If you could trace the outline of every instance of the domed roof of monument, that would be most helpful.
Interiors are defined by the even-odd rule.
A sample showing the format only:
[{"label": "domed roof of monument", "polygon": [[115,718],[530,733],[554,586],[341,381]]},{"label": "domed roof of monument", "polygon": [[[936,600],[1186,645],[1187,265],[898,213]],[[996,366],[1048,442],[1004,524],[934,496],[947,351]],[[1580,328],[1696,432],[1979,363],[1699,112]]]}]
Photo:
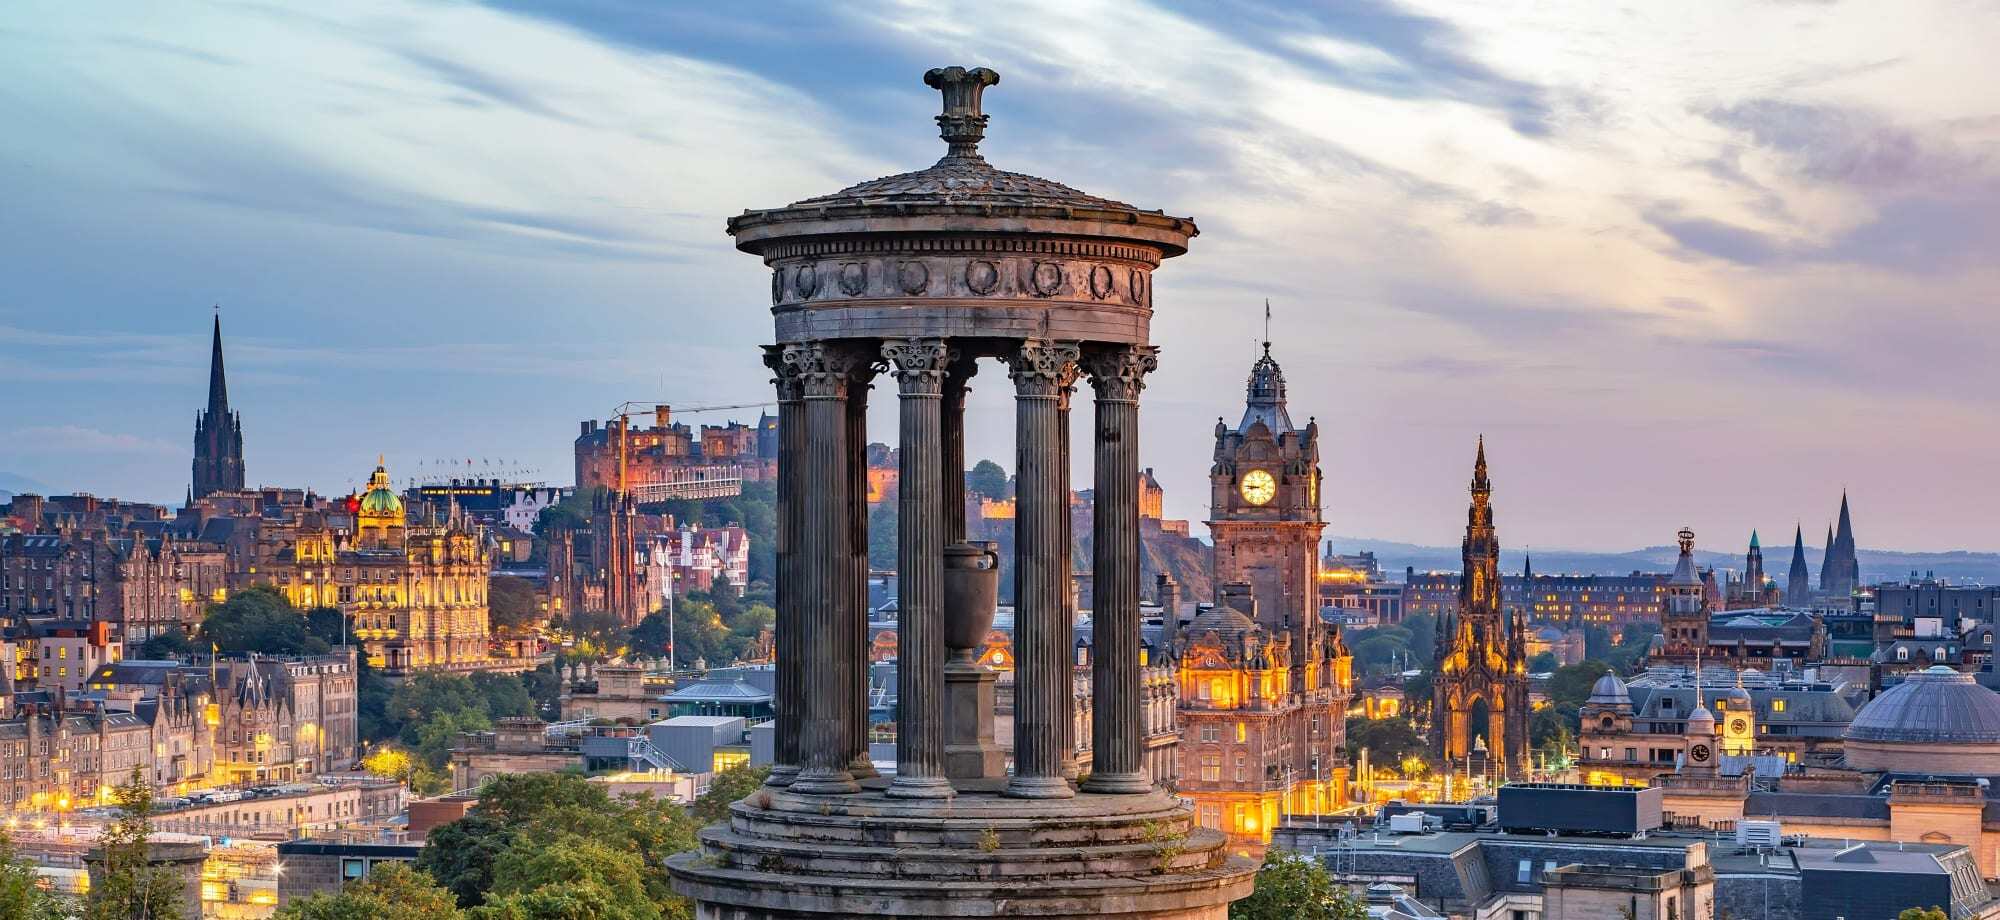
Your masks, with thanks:
[{"label": "domed roof of monument", "polygon": [[[766,238],[808,232],[805,228],[779,229],[770,224],[852,219],[905,221],[935,214],[953,214],[952,231],[1025,232],[1019,218],[1097,224],[1094,229],[1078,229],[1083,235],[1123,237],[1167,246],[1171,255],[1185,251],[1187,238],[1199,233],[1192,221],[1083,192],[1060,182],[994,167],[977,151],[990,117],[980,110],[983,91],[999,82],[999,74],[987,68],[934,68],[924,75],[925,83],[943,94],[943,113],[935,118],[947,153],[929,167],[856,183],[833,193],[806,198],[780,208],[751,210],[729,220],[729,232],[739,236],[739,249]],[[846,224],[837,228],[816,228],[809,232],[854,232],[860,228]]]},{"label": "domed roof of monument", "polygon": [[863,181],[834,193],[796,201],[789,207],[802,208],[842,203],[895,204],[999,204],[1056,207],[1073,207],[1115,210],[1138,210],[1129,204],[1088,194],[1058,182],[1029,175],[997,169],[976,153],[963,156],[948,153],[929,168]]},{"label": "domed roof of monument", "polygon": [[1844,737],[1855,740],[1898,743],[2000,743],[2000,694],[1978,684],[1972,677],[1940,664],[1914,673],[1861,708],[1849,726]]},{"label": "domed roof of monument", "polygon": [[1590,704],[1603,705],[1630,705],[1632,701],[1630,697],[1626,683],[1616,676],[1615,672],[1609,670],[1595,682],[1586,703]]}]

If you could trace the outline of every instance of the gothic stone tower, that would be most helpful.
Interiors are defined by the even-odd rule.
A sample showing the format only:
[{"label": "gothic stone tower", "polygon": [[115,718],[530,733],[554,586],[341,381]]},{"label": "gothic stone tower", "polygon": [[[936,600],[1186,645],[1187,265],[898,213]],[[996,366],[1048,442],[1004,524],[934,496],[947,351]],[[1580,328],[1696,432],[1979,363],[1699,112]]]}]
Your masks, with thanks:
[{"label": "gothic stone tower", "polygon": [[1248,378],[1245,412],[1233,430],[1218,418],[1211,478],[1213,518],[1207,522],[1214,540],[1214,580],[1217,585],[1240,583],[1252,586],[1261,625],[1269,631],[1293,633],[1293,668],[1302,669],[1327,630],[1317,614],[1317,544],[1324,525],[1318,499],[1320,478],[1316,420],[1296,430],[1287,412],[1285,380],[1266,343]]},{"label": "gothic stone tower", "polygon": [[1838,519],[1838,531],[1829,535],[1826,557],[1821,574],[1821,590],[1834,600],[1843,601],[1859,587],[1860,581],[1856,548],[1847,495],[1843,493]]},{"label": "gothic stone tower", "polygon": [[[1183,725],[1213,720],[1244,729],[1216,733],[1235,738],[1220,745],[1183,743],[1183,790],[1200,805],[1219,804],[1231,809],[1252,788],[1268,795],[1277,783],[1284,813],[1318,815],[1345,803],[1347,768],[1344,754],[1345,712],[1351,679],[1351,660],[1337,630],[1324,623],[1318,612],[1319,538],[1324,525],[1319,502],[1320,472],[1316,421],[1295,429],[1287,411],[1285,379],[1266,342],[1248,377],[1245,411],[1234,429],[1218,419],[1211,479],[1213,517],[1207,522],[1215,543],[1213,579],[1225,596],[1217,598],[1218,608],[1247,613],[1275,648],[1284,648],[1285,682],[1276,685],[1251,679],[1241,656],[1194,655],[1219,639],[1191,626],[1185,672],[1206,668],[1234,671],[1238,684],[1283,688],[1257,701],[1258,716],[1248,719],[1233,706],[1200,698],[1200,678],[1184,678]],[[1257,771],[1246,779],[1239,770],[1212,781],[1193,779],[1213,775],[1208,763],[1190,759],[1220,757],[1241,762],[1250,750],[1261,752]],[[1238,836],[1253,831],[1231,814],[1218,825]],[[1247,592],[1249,600],[1237,600],[1235,591]]]},{"label": "gothic stone tower", "polygon": [[[1501,610],[1498,559],[1500,551],[1490,503],[1491,490],[1482,438],[1476,456],[1466,537],[1462,545],[1463,567],[1456,620],[1439,619],[1434,668],[1432,735],[1432,753],[1446,765],[1466,758],[1476,739],[1483,738],[1492,761],[1501,765],[1508,776],[1526,776],[1528,761],[1528,699],[1524,615],[1517,612],[1510,622]],[[1476,707],[1483,702],[1489,717],[1486,725],[1472,725]]]},{"label": "gothic stone tower", "polygon": [[219,315],[214,322],[207,408],[198,416],[195,432],[190,501],[218,491],[241,490],[244,486],[244,467],[240,417],[229,409],[227,395],[219,320]]}]

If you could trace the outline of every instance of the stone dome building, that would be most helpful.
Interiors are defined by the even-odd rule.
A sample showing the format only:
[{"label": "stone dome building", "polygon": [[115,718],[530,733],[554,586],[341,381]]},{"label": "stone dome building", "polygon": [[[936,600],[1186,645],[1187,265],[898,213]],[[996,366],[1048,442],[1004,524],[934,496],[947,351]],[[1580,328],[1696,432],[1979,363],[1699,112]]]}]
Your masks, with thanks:
[{"label": "stone dome building", "polygon": [[1976,683],[1973,677],[1942,665],[1916,672],[1863,707],[1848,727],[1844,743],[1845,765],[1856,770],[1929,774],[1987,774],[2000,762],[2000,694]]}]

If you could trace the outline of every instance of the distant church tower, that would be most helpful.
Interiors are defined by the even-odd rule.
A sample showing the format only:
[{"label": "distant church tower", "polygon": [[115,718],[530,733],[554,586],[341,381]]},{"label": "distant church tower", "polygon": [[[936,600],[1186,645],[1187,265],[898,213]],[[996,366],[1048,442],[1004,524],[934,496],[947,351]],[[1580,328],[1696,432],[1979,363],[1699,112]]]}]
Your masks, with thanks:
[{"label": "distant church tower", "polygon": [[1765,588],[1766,579],[1763,564],[1763,556],[1758,533],[1753,529],[1746,558],[1743,592],[1744,597],[1755,603],[1761,603]]},{"label": "distant church tower", "polygon": [[[1440,618],[1434,656],[1432,751],[1446,765],[1465,759],[1480,740],[1510,778],[1527,775],[1529,710],[1525,644],[1526,617],[1518,610],[1510,620],[1502,611],[1498,559],[1500,551],[1490,503],[1491,490],[1482,437],[1476,457],[1466,535],[1462,547],[1463,562],[1457,619]],[[1482,702],[1487,710],[1487,725],[1473,725],[1476,706]]]},{"label": "distant church tower", "polygon": [[1847,497],[1844,491],[1838,518],[1838,530],[1830,532],[1825,561],[1821,574],[1821,590],[1833,600],[1844,601],[1859,585],[1858,561]]},{"label": "distant church tower", "polygon": [[1802,526],[1795,527],[1795,544],[1786,586],[1785,602],[1787,606],[1801,608],[1810,606],[1812,597],[1812,588],[1803,543]]},{"label": "distant church tower", "polygon": [[228,404],[219,318],[218,314],[214,322],[207,408],[198,417],[195,431],[190,500],[199,499],[215,492],[244,489],[245,478],[240,417],[231,411]]}]

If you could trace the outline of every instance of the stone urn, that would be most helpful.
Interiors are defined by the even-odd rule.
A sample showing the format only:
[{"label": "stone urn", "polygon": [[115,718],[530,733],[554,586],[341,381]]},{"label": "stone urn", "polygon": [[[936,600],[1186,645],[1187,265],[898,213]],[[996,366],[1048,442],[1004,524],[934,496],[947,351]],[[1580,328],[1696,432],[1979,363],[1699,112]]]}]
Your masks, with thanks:
[{"label": "stone urn", "polygon": [[952,663],[965,666],[974,664],[992,629],[997,607],[999,568],[998,544],[988,541],[953,542],[945,547],[943,571],[944,641],[950,653]]}]

